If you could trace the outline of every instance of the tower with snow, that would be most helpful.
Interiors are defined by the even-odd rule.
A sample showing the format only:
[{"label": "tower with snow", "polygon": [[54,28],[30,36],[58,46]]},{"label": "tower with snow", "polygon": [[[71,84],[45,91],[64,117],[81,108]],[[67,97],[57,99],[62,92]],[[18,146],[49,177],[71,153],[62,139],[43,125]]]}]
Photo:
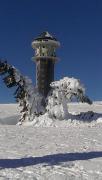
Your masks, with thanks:
[{"label": "tower with snow", "polygon": [[39,92],[46,97],[50,89],[50,84],[53,80],[54,82],[54,67],[55,63],[58,59],[58,57],[56,55],[56,48],[60,47],[60,42],[54,37],[47,32],[43,32],[41,35],[36,38],[35,39],[32,43],[32,48],[35,49],[35,53],[34,60],[36,63],[36,85],[38,89]]}]

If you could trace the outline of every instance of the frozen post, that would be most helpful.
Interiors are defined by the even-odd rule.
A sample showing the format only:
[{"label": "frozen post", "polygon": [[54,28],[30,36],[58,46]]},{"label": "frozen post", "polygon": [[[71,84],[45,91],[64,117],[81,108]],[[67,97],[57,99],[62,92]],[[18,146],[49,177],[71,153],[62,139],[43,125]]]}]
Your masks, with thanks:
[{"label": "frozen post", "polygon": [[54,82],[54,68],[55,62],[59,59],[56,56],[56,48],[60,47],[60,43],[52,36],[47,32],[43,32],[42,34],[35,39],[32,43],[32,48],[35,49],[35,54],[34,59],[36,63],[36,85],[38,89],[39,92],[46,97],[48,93],[50,90],[50,84],[53,80]]}]

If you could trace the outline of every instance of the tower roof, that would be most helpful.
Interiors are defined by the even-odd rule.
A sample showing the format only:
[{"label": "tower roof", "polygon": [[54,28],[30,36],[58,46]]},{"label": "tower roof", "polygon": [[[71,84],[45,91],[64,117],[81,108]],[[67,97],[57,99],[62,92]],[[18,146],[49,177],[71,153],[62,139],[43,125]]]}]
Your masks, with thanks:
[{"label": "tower roof", "polygon": [[57,41],[57,39],[51,35],[50,36],[49,32],[45,31],[46,32],[42,32],[37,38],[34,39],[38,41],[45,40],[52,40]]}]

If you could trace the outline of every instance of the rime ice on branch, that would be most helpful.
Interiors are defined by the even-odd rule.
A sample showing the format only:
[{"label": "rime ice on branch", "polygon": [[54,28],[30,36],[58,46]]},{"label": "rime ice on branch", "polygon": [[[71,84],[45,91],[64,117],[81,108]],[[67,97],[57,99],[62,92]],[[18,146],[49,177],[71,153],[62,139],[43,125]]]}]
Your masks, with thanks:
[{"label": "rime ice on branch", "polygon": [[39,114],[44,113],[43,100],[43,98],[41,94],[39,94],[38,90],[32,85],[32,81],[27,77],[22,75],[21,74],[16,68],[6,63],[8,62],[6,61],[3,62],[1,59],[0,64],[0,75],[4,76],[3,77],[3,80],[6,86],[9,88],[16,86],[17,88],[14,94],[14,98],[15,97],[17,102],[19,102],[19,104],[22,108],[21,113],[21,117],[19,121],[20,122],[22,123],[24,121],[31,121],[35,116],[39,116]]},{"label": "rime ice on branch", "polygon": [[52,82],[51,84],[52,90],[47,99],[48,104],[46,108],[49,116],[51,118],[56,117],[54,118],[61,119],[67,119],[68,117],[68,102],[71,101],[72,101],[73,97],[76,97],[78,101],[85,102],[91,104],[92,104],[91,100],[86,96],[85,95],[85,89],[83,85],[81,84],[80,80],[73,78],[64,77],[64,78],[58,81]]}]

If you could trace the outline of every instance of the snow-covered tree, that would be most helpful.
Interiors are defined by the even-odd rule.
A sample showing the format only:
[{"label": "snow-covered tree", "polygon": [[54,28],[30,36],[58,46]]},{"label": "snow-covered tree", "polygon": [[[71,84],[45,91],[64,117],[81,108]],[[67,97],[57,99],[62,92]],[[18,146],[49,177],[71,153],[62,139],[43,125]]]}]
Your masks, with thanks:
[{"label": "snow-covered tree", "polygon": [[92,104],[91,100],[86,96],[85,95],[85,89],[83,85],[81,84],[80,80],[73,78],[64,77],[64,78],[58,81],[52,82],[51,84],[52,90],[49,95],[47,99],[47,106],[46,108],[49,115],[49,117],[53,118],[54,117],[58,119],[64,119],[68,118],[68,102],[71,101],[72,101],[73,97],[75,97],[82,102],[86,102],[90,104]]},{"label": "snow-covered tree", "polygon": [[51,85],[51,90],[46,99],[39,93],[37,88],[33,86],[32,81],[27,77],[22,75],[15,67],[8,64],[7,61],[0,61],[0,73],[3,77],[4,82],[8,88],[10,88],[16,86],[17,88],[14,94],[15,97],[17,102],[18,102],[21,107],[21,117],[19,121],[19,124],[23,124],[25,122],[30,122],[34,120],[36,116],[37,117],[45,113],[47,113],[50,118],[65,119],[68,117],[68,103],[70,100],[71,102],[73,97],[75,97],[82,102],[86,102],[90,104],[92,103],[89,98],[85,95],[85,89],[78,79],[66,77],[58,81],[52,82]]},{"label": "snow-covered tree", "polygon": [[3,77],[3,80],[7,87],[10,88],[16,86],[17,86],[17,88],[14,94],[15,97],[17,102],[18,102],[21,107],[21,117],[19,121],[19,124],[21,124],[26,121],[31,121],[33,120],[35,116],[40,116],[38,115],[43,114],[45,109],[44,104],[44,99],[42,95],[38,92],[37,88],[33,86],[32,81],[27,77],[22,75],[15,67],[8,64],[7,61],[0,61],[0,75],[4,76]]}]

